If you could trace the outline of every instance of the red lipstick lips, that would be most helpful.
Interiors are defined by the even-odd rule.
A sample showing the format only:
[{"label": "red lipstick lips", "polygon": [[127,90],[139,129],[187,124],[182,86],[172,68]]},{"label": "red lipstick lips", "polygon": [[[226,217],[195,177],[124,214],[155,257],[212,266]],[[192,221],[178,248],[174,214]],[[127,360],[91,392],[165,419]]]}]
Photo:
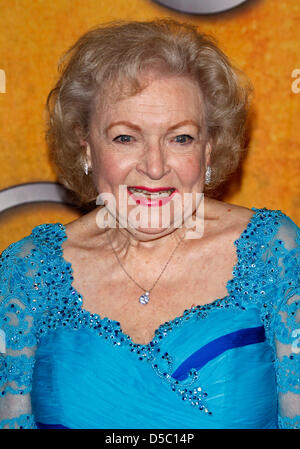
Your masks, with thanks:
[{"label": "red lipstick lips", "polygon": [[[127,190],[129,194],[135,201],[139,205],[151,207],[156,206],[162,206],[168,203],[173,197],[178,190],[173,187],[150,188],[143,186],[127,186]],[[168,197],[156,198],[151,198],[152,194],[160,192],[165,192],[170,191]],[[147,192],[151,195],[150,197],[138,195],[135,195],[133,189],[142,190]]]},{"label": "red lipstick lips", "polygon": [[138,189],[145,190],[150,192],[151,193],[163,191],[170,190],[177,190],[173,187],[169,187],[157,188],[151,188],[143,186],[129,186],[136,189]]}]

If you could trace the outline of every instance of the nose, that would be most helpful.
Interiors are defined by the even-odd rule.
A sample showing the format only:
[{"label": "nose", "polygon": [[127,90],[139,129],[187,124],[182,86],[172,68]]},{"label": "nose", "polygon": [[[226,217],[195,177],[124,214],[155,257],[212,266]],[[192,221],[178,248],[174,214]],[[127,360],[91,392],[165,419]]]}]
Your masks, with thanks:
[{"label": "nose", "polygon": [[148,144],[144,152],[137,165],[137,171],[141,173],[145,176],[152,179],[161,179],[170,172],[170,168],[167,159],[167,155],[159,141],[157,141]]}]

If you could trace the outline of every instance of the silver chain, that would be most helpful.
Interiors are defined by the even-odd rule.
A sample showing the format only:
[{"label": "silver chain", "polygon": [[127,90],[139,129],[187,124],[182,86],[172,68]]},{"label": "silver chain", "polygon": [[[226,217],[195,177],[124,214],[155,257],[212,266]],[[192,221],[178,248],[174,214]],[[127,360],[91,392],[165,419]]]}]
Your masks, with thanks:
[{"label": "silver chain", "polygon": [[[163,269],[151,288],[152,289],[146,290],[150,293],[157,283],[167,267],[173,255],[184,238],[184,236],[180,238],[180,240],[171,254]],[[107,236],[113,251],[121,267],[130,279],[140,288],[144,291],[145,291],[145,289],[133,279],[129,273],[128,273],[123,265],[120,260],[117,254],[112,245],[112,243],[110,238],[108,235],[109,231],[107,234]]]}]

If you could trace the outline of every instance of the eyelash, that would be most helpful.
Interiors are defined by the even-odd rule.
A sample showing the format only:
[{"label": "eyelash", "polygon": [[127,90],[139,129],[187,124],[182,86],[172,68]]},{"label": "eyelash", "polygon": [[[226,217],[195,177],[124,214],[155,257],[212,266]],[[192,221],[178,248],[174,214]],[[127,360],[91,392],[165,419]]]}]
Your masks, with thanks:
[{"label": "eyelash", "polygon": [[[184,138],[188,138],[189,142],[177,142],[177,143],[185,145],[186,144],[194,140],[195,139],[191,136],[186,134],[182,134],[175,137],[174,140],[184,137]],[[112,140],[114,141],[118,141],[123,144],[126,144],[132,142],[130,141],[123,141],[119,139],[124,138],[128,138],[132,139],[132,136],[128,135],[119,135]]]},{"label": "eyelash", "polygon": [[126,142],[119,140],[117,140],[124,137],[128,138],[132,138],[132,136],[126,135],[120,135],[116,137],[112,140],[114,141],[118,141],[123,144],[131,143],[127,141],[128,142],[124,141]]},{"label": "eyelash", "polygon": [[182,138],[183,137],[188,138],[189,142],[178,142],[176,143],[180,143],[184,145],[188,143],[189,143],[195,139],[191,136],[186,134],[183,134],[181,135],[176,136],[174,140],[178,138]]}]

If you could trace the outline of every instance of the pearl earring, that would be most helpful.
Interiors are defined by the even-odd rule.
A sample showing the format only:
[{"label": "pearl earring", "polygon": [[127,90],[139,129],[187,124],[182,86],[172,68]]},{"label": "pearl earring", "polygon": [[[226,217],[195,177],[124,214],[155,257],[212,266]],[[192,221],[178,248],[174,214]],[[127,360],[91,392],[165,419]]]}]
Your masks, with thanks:
[{"label": "pearl earring", "polygon": [[209,165],[206,170],[205,177],[205,184],[209,184],[211,180],[211,168]]}]

